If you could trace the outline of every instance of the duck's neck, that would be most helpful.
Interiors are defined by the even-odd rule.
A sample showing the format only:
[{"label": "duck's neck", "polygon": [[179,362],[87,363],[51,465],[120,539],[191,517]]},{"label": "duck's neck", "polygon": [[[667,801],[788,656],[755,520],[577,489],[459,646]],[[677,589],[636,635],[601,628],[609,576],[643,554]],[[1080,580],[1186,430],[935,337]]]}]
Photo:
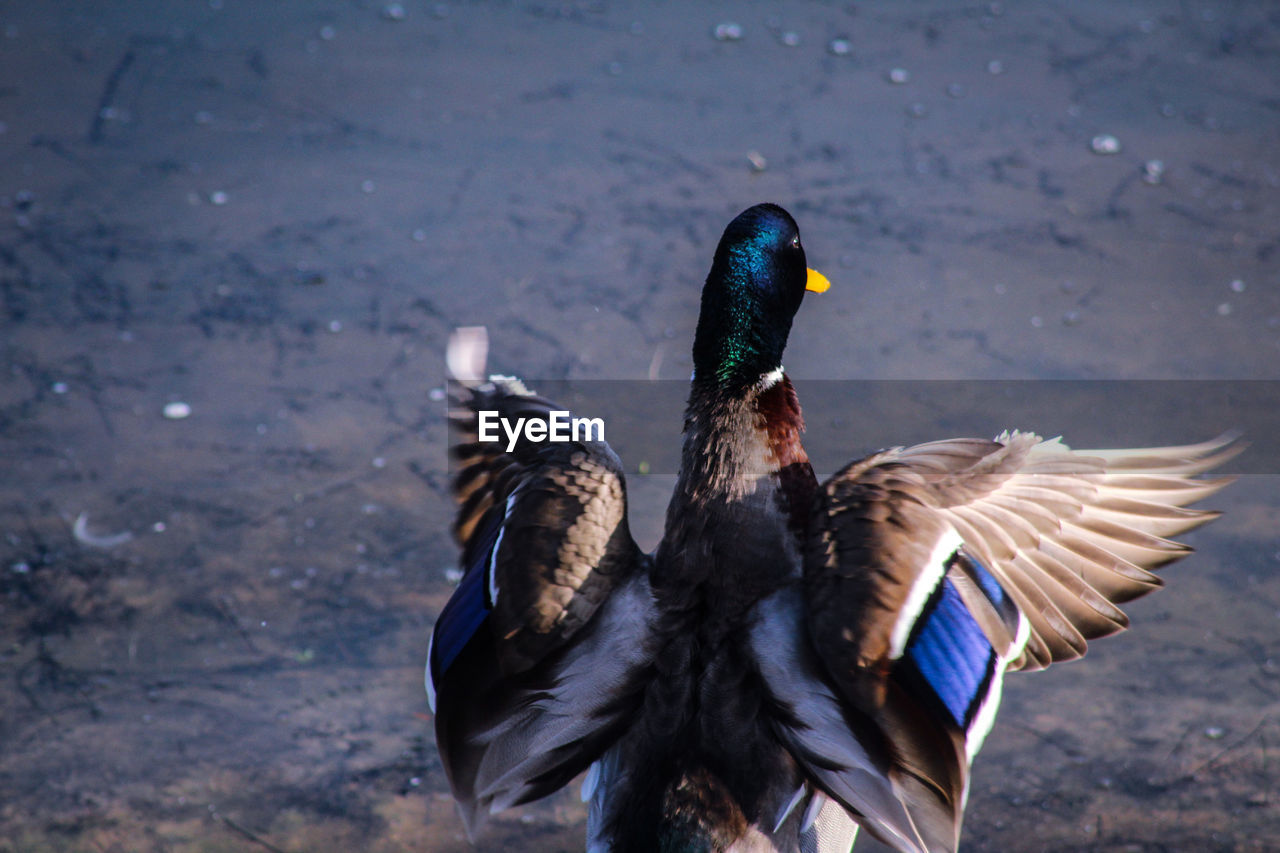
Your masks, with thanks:
[{"label": "duck's neck", "polygon": [[734,386],[695,376],[686,413],[680,486],[693,503],[716,499],[739,500],[766,485],[780,485],[785,493],[798,473],[806,486],[814,478],[800,437],[804,427],[799,401],[789,379],[780,367],[756,377],[753,383]]},{"label": "duck's neck", "polygon": [[[673,590],[685,607],[701,601],[691,590],[710,588],[722,613],[737,614],[798,572],[799,549],[817,483],[800,440],[803,422],[795,392],[785,375],[763,377],[745,389],[694,380],[686,415],[681,470],[667,513],[667,535],[660,544],[651,578],[657,595]],[[726,554],[745,555],[724,563]]]}]

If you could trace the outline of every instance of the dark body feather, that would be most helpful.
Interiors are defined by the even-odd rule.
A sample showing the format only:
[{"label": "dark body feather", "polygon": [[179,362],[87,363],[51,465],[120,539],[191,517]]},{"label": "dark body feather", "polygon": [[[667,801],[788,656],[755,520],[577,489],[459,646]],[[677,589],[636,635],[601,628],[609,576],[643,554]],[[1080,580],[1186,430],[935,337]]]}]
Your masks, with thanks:
[{"label": "dark body feather", "polygon": [[451,346],[450,361],[458,378],[456,525],[465,576],[436,623],[426,674],[442,759],[470,832],[493,812],[552,793],[587,768],[588,850],[619,853],[848,852],[859,826],[901,852],[952,851],[958,844],[971,763],[994,719],[1005,673],[1080,656],[1090,640],[1126,626],[1118,604],[1159,586],[1152,570],[1190,551],[1167,538],[1215,516],[1182,508],[1228,482],[1191,479],[1239,451],[1228,438],[1199,445],[1126,451],[1075,451],[1026,433],[938,442],[872,454],[818,484],[801,443],[802,412],[780,358],[805,290],[825,290],[825,280],[807,269],[794,220],[777,206],[761,205],[746,211],[726,228],[704,288],[678,481],[668,509],[665,536],[653,556],[641,553],[628,532],[622,463],[603,442],[494,444],[478,440],[480,411],[547,421],[556,407],[510,379],[479,376],[484,354],[475,343]]},{"label": "dark body feather", "polygon": [[[686,418],[684,467],[668,509],[667,535],[657,551],[651,575],[657,610],[656,679],[647,696],[644,720],[619,747],[633,769],[618,786],[617,800],[630,805],[604,833],[623,840],[617,850],[687,849],[672,845],[661,833],[677,836],[692,849],[724,849],[755,823],[771,823],[801,780],[794,762],[770,731],[777,712],[749,650],[751,615],[758,603],[799,578],[800,530],[818,483],[799,442],[800,414],[790,382],[784,378],[776,384],[725,400],[714,388],[695,384]],[[664,829],[663,814],[676,821],[677,827]]]}]

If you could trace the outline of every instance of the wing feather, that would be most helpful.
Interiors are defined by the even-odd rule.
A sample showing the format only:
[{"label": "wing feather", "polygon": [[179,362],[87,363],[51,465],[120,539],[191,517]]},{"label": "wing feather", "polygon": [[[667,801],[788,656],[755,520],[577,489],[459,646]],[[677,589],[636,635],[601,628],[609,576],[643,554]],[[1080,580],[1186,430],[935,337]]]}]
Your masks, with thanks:
[{"label": "wing feather", "polygon": [[[1159,567],[1189,554],[1192,550],[1189,546],[1145,533],[1132,527],[1122,525],[1099,518],[1063,522],[1063,534],[1075,533],[1085,539],[1096,543],[1107,552],[1136,565],[1146,568]],[[1214,516],[1210,514],[1204,521]]]},{"label": "wing feather", "polygon": [[[453,452],[458,467],[453,486],[458,509],[453,531],[462,551],[463,571],[486,569],[503,595],[491,595],[490,629],[499,637],[498,651],[501,664],[508,673],[531,666],[578,631],[613,588],[643,565],[644,558],[630,534],[626,519],[625,479],[620,461],[605,442],[531,442],[521,438],[508,453],[505,442],[479,442],[478,412],[494,411],[503,419],[548,419],[557,404],[532,394],[515,380],[496,378],[493,382],[453,388],[456,399],[451,413],[456,439]],[[492,541],[479,534],[500,523],[501,537]]]},{"label": "wing feather", "polygon": [[449,362],[461,380],[452,384],[453,490],[458,506],[453,532],[461,548],[462,580],[435,624],[428,659],[427,685],[436,713],[437,744],[454,793],[473,834],[489,813],[551,793],[597,759],[636,713],[652,652],[649,641],[654,606],[647,582],[648,558],[640,552],[627,527],[625,482],[620,462],[605,442],[567,442],[488,442],[480,440],[479,413],[491,411],[506,419],[549,419],[557,405],[528,391],[518,380],[496,377],[482,381],[484,355],[454,350],[480,346],[474,330],[451,341]]},{"label": "wing feather", "polygon": [[1195,480],[1173,477],[1142,475],[1119,475],[1108,479],[1108,488],[1116,494],[1138,500],[1182,506],[1200,501],[1214,494],[1235,480],[1229,477]]},{"label": "wing feather", "polygon": [[1151,570],[1185,556],[1192,549],[1170,538],[1216,518],[1216,513],[1184,508],[1231,483],[1231,478],[1191,479],[1242,451],[1234,436],[1178,447],[1074,452],[1057,439],[1046,441],[1026,433],[1005,433],[994,441],[958,439],[884,451],[850,465],[822,485],[811,521],[803,573],[810,640],[842,703],[873,721],[892,758],[888,775],[916,830],[932,849],[953,849],[967,787],[968,765],[993,720],[1006,669],[1036,669],[1085,654],[1089,640],[1123,630],[1129,621],[1118,605],[1161,585]]},{"label": "wing feather", "polygon": [[1206,521],[1205,512],[1117,495],[1107,495],[1097,502],[1083,507],[1081,517],[1085,520],[1096,519],[1103,520],[1159,537],[1166,537],[1180,534]]},{"label": "wing feather", "polygon": [[1040,543],[1039,550],[1057,559],[1083,578],[1096,590],[1110,601],[1117,603],[1123,603],[1164,585],[1160,577],[1106,550],[1090,539],[1077,536],[1066,535],[1058,539],[1046,538]]}]

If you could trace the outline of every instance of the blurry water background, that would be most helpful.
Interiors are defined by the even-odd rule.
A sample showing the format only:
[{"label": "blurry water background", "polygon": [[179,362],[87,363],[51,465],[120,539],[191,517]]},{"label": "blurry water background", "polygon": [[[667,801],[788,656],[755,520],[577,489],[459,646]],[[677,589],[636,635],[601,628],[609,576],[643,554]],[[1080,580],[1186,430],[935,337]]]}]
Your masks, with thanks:
[{"label": "blurry water background", "polygon": [[[457,324],[489,325],[493,368],[547,382],[662,379],[664,405],[611,428],[628,447],[633,526],[644,544],[657,541],[681,419],[678,380],[687,378],[701,282],[722,227],[741,208],[770,199],[799,219],[811,262],[834,282],[798,315],[785,363],[809,406],[814,457],[825,472],[877,446],[983,428],[984,406],[959,419],[934,396],[982,399],[996,380],[1026,383],[1015,426],[1089,445],[1201,440],[1233,426],[1250,429],[1256,452],[1232,463],[1242,480],[1210,503],[1227,515],[1189,538],[1199,553],[1167,571],[1168,589],[1132,605],[1133,631],[1095,644],[1088,660],[1009,680],[1004,711],[977,765],[966,828],[966,850],[1280,850],[1280,551],[1274,381],[1280,373],[1280,8],[1252,2],[863,3],[421,2],[190,0],[62,2],[0,4],[0,851],[468,851],[436,754],[421,681],[427,637],[454,578],[442,394],[444,336]],[[497,819],[478,850],[581,850],[584,812],[573,791]],[[1158,409],[1127,422],[1137,388],[1158,388]]]}]

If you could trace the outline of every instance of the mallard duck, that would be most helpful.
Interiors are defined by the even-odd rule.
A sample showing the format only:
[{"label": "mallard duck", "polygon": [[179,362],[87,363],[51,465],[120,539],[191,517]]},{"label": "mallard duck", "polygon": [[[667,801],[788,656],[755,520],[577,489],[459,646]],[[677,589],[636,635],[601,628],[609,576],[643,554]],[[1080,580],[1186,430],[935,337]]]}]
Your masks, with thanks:
[{"label": "mallard duck", "polygon": [[1220,490],[1230,479],[1192,479],[1238,451],[1232,437],[1181,447],[1084,451],[1022,432],[888,449],[854,462],[820,484],[803,449],[801,408],[781,360],[793,319],[807,293],[826,290],[827,279],[809,268],[796,223],[784,209],[767,203],[746,210],[727,225],[702,292],[680,470],[660,546],[644,554],[628,531],[624,466],[605,442],[479,442],[478,412],[545,421],[559,408],[508,377],[483,378],[484,345],[474,330],[453,340],[448,359],[457,378],[456,527],[464,574],[434,627],[426,675],[439,752],[469,833],[495,812],[548,795],[584,771],[588,851],[849,851],[859,827],[900,852],[956,850],[972,761],[993,723],[1006,671],[1035,669],[1084,655],[1087,641],[1127,627],[1121,604],[1161,585],[1151,570],[1186,555],[1190,548],[1167,539],[1217,516],[1183,507]]}]

